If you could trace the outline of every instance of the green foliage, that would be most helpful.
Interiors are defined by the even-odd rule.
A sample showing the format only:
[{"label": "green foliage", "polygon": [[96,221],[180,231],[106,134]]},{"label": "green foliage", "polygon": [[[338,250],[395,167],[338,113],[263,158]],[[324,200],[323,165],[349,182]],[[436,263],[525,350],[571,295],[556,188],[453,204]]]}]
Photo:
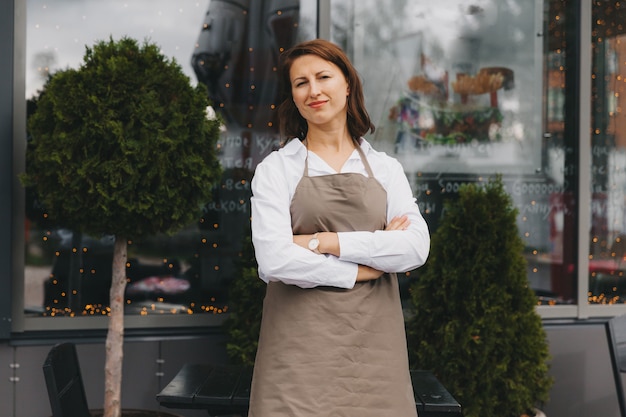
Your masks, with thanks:
[{"label": "green foliage", "polygon": [[432,237],[430,257],[422,274],[412,288],[412,298],[415,314],[407,323],[407,329],[412,367],[432,370],[462,405],[465,417],[518,417],[547,399],[552,380],[548,373],[549,351],[540,316],[535,311],[536,297],[528,285],[523,247],[516,223],[517,212],[504,188],[501,176],[482,184],[464,184],[459,191],[458,200],[446,202],[443,219]]},{"label": "green foliage", "polygon": [[27,122],[31,138],[26,155],[27,172],[20,178],[25,186],[32,187],[55,223],[94,235],[111,234],[135,238],[159,233],[172,233],[199,218],[201,207],[210,200],[212,184],[218,179],[221,170],[216,154],[216,142],[219,136],[219,120],[207,120],[206,109],[210,103],[204,86],[193,87],[179,65],[162,55],[158,46],[147,42],[140,46],[134,39],[124,38],[118,41],[101,41],[86,50],[81,68],[58,71],[48,81],[40,95],[35,101],[36,109]]},{"label": "green foliage", "polygon": [[249,232],[248,232],[243,245],[242,255],[238,267],[240,272],[237,277],[232,283],[230,289],[230,299],[235,300],[235,304],[229,309],[229,316],[224,325],[229,338],[227,345],[227,353],[232,362],[238,364],[253,365],[256,355],[261,321],[263,301],[267,284],[258,277],[256,262]]}]

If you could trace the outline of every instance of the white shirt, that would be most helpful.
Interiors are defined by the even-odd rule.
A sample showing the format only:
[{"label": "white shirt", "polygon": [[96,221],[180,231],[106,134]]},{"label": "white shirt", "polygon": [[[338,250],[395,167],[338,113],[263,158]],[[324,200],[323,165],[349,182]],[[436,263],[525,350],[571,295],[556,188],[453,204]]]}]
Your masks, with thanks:
[{"label": "white shirt", "polygon": [[[373,174],[387,192],[387,223],[395,216],[408,215],[411,224],[406,230],[384,231],[359,231],[338,233],[341,257],[317,254],[294,243],[291,225],[290,206],[296,187],[302,177],[307,150],[300,140],[293,139],[281,149],[270,154],[257,166],[252,182],[251,213],[252,237],[260,278],[266,282],[279,281],[304,288],[319,286],[330,286],[342,288],[352,288],[356,282],[358,263],[386,272],[406,272],[424,264],[429,253],[430,237],[427,225],[420,212],[401,164],[395,159],[382,152],[375,151],[367,141],[361,138],[361,147],[371,167]],[[308,152],[309,176],[337,174],[330,166],[313,152]],[[359,173],[368,176],[359,154],[355,149],[342,168],[340,173]]]}]

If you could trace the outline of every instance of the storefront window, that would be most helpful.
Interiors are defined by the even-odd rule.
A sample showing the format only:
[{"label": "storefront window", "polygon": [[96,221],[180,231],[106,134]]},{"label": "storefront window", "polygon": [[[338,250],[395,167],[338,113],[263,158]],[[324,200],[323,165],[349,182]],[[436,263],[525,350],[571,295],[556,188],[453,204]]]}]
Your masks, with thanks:
[{"label": "storefront window", "polygon": [[626,93],[626,28],[624,24],[626,10],[619,1],[593,1],[592,6],[592,68],[591,115],[592,129],[590,141],[591,163],[591,192],[592,196],[589,265],[589,304],[613,304],[626,302],[626,282],[624,276],[626,268],[626,115],[624,108]]},{"label": "storefront window", "polygon": [[[159,45],[166,56],[175,58],[193,83],[206,83],[216,112],[222,115],[225,122],[222,137],[218,144],[224,175],[215,189],[213,201],[204,208],[204,216],[174,236],[154,236],[148,239],[130,242],[129,251],[127,298],[127,315],[168,314],[218,314],[228,310],[230,282],[237,276],[237,265],[248,230],[249,216],[250,179],[256,164],[279,144],[274,112],[277,89],[276,65],[279,52],[297,41],[316,37],[316,10],[314,1],[301,5],[299,0],[265,1],[244,0],[199,2],[195,0],[90,1],[54,2],[27,0],[26,94],[26,100],[36,96],[49,75],[60,69],[79,66],[87,46],[92,46],[96,41],[129,36],[139,41],[148,40]],[[112,238],[87,236],[76,231],[60,228],[48,222],[45,209],[37,203],[37,197],[26,190],[26,251],[24,309],[28,317],[97,316],[106,314],[109,282],[111,278]]]},{"label": "storefront window", "polygon": [[[622,46],[624,10],[617,1],[594,1],[590,4],[563,0],[530,1],[462,0],[330,0],[330,37],[347,51],[363,78],[368,109],[377,128],[367,139],[378,149],[395,156],[402,163],[430,228],[435,232],[446,200],[455,198],[460,184],[483,181],[500,173],[519,211],[518,224],[528,262],[528,280],[542,305],[585,304],[602,304],[626,302],[624,271],[626,263],[626,121],[622,113],[626,51]],[[79,65],[86,48],[99,40],[129,36],[158,43],[166,55],[176,58],[192,83],[206,83],[215,109],[226,120],[218,149],[225,172],[201,218],[173,237],[155,236],[129,245],[128,315],[218,314],[228,310],[230,282],[238,276],[238,263],[248,235],[250,183],[256,164],[279,145],[275,111],[277,86],[275,69],[280,49],[317,36],[317,2],[293,0],[212,0],[203,4],[194,0],[125,2],[120,0],[56,2],[26,1],[26,100],[36,96],[51,72]],[[26,190],[24,312],[35,318],[105,315],[107,301],[112,238],[88,236],[50,224],[36,197]],[[591,14],[591,98],[580,78],[580,19]],[[589,225],[589,271],[579,272],[579,225]],[[590,175],[590,216],[581,219],[578,205],[580,177]],[[589,147],[579,148],[581,131],[579,112],[590,100],[591,120]],[[580,166],[579,156],[590,154],[590,166]],[[405,292],[416,270],[400,281]]]},{"label": "storefront window", "polygon": [[334,15],[345,16],[333,20],[332,37],[350,53],[364,81],[368,109],[377,127],[376,132],[368,138],[376,148],[393,155],[402,162],[422,211],[433,232],[442,216],[444,200],[455,197],[461,183],[481,181],[500,173],[519,211],[518,224],[528,262],[528,280],[543,305],[576,303],[574,247],[567,246],[568,233],[575,233],[576,227],[570,226],[575,183],[568,178],[575,170],[569,169],[572,137],[565,137],[564,126],[567,116],[565,90],[565,50],[563,2],[505,2],[489,0],[451,0],[440,2],[421,0],[352,1],[338,0],[332,2]]}]

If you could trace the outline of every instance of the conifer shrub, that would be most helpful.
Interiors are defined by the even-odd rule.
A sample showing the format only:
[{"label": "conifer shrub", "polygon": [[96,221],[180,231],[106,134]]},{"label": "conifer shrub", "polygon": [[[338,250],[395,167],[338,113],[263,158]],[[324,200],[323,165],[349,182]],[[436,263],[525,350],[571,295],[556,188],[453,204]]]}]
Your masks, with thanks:
[{"label": "conifer shrub", "polygon": [[257,270],[258,266],[254,254],[249,227],[244,237],[241,256],[238,260],[237,266],[238,274],[230,286],[229,299],[233,300],[233,304],[229,309],[229,316],[224,323],[224,328],[228,336],[226,347],[228,356],[232,363],[252,366],[255,360],[259,337],[264,297],[267,284],[259,278]]},{"label": "conifer shrub", "polygon": [[519,234],[516,222],[517,211],[505,189],[500,175],[483,183],[468,183],[461,186],[457,198],[446,202],[443,216],[436,231],[432,235],[430,256],[421,275],[411,288],[414,315],[407,322],[411,368],[431,370],[461,404],[465,417],[518,417],[526,413],[532,416],[534,408],[548,400],[552,379],[549,375],[549,350],[541,319],[535,310],[536,296],[528,284],[525,259],[523,255],[524,244]]}]

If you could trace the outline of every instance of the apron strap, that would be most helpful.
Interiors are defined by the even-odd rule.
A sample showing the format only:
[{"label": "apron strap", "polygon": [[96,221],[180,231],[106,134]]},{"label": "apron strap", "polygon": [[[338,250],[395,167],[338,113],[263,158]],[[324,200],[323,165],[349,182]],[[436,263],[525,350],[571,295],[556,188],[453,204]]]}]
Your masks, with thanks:
[{"label": "apron strap", "polygon": [[360,144],[357,143],[356,148],[358,152],[359,153],[363,164],[370,178],[374,178],[373,172],[369,163],[362,149],[361,148]]}]

